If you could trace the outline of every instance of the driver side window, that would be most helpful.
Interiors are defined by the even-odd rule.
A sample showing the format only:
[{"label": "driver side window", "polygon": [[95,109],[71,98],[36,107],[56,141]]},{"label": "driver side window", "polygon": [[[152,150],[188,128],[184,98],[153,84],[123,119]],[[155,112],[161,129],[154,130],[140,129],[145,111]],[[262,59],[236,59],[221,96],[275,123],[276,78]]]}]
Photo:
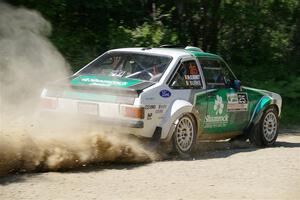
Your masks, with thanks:
[{"label": "driver side window", "polygon": [[193,60],[189,61],[185,61],[181,63],[176,73],[171,82],[170,87],[174,89],[184,89],[201,88],[202,86],[201,80],[197,64],[195,64],[197,63]]}]

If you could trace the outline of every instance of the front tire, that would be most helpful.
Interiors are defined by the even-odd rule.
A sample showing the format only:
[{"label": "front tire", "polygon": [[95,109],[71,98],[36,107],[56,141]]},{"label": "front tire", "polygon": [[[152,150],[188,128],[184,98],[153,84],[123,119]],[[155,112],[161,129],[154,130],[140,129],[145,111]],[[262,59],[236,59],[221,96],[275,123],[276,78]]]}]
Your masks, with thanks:
[{"label": "front tire", "polygon": [[273,107],[269,107],[264,113],[258,124],[254,127],[254,129],[249,138],[250,142],[255,145],[258,146],[272,146],[275,144],[278,134],[278,127],[279,123],[278,118],[278,114],[277,110]]},{"label": "front tire", "polygon": [[179,118],[179,119],[172,137],[173,149],[173,151],[181,156],[185,157],[190,155],[196,144],[197,132],[197,127],[194,119],[190,114],[186,114]]}]

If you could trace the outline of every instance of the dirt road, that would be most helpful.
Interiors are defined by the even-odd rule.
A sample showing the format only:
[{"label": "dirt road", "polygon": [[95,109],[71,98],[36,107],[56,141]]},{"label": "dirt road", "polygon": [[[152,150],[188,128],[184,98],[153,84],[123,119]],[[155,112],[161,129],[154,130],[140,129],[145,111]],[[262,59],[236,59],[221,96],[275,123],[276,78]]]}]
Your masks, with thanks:
[{"label": "dirt road", "polygon": [[104,165],[63,172],[38,173],[30,174],[16,175],[0,179],[0,200],[27,199],[146,199],[300,199],[300,133],[279,135],[277,146],[273,148],[258,149],[247,146],[230,148],[230,143],[222,142],[207,146],[209,150],[201,151],[190,160],[168,160],[141,165]]}]

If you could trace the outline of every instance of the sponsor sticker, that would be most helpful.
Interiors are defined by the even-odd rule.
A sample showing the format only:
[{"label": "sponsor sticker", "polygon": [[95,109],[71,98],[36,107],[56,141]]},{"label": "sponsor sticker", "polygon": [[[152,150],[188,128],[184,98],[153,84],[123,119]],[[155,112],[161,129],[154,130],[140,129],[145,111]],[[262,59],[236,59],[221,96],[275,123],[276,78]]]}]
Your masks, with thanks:
[{"label": "sponsor sticker", "polygon": [[205,118],[205,128],[209,128],[222,127],[226,126],[228,124],[228,120],[229,116],[226,114],[227,115],[219,116],[213,116],[207,115]]},{"label": "sponsor sticker", "polygon": [[227,100],[228,102],[227,107],[227,111],[230,112],[243,111],[247,111],[248,109],[248,101],[247,94],[245,93],[229,93],[231,94],[227,94]]},{"label": "sponsor sticker", "polygon": [[82,75],[71,80],[70,83],[73,85],[93,85],[100,86],[117,87],[121,87],[126,88],[130,86],[134,85],[141,82],[140,80],[121,78],[120,78],[116,76],[114,77],[110,77],[98,75]]},{"label": "sponsor sticker", "polygon": [[152,115],[152,113],[148,113],[147,116],[147,120],[151,120],[152,118],[153,113]]},{"label": "sponsor sticker", "polygon": [[165,111],[162,109],[157,109],[159,110],[155,110],[156,115],[157,114],[162,113]]},{"label": "sponsor sticker", "polygon": [[167,90],[161,90],[160,92],[160,96],[164,98],[167,98],[171,96],[171,92]]},{"label": "sponsor sticker", "polygon": [[159,105],[158,108],[161,109],[166,109],[167,107],[167,105]]},{"label": "sponsor sticker", "polygon": [[145,110],[154,109],[156,109],[156,105],[145,105]]},{"label": "sponsor sticker", "polygon": [[158,107],[155,111],[156,114],[160,114],[164,113],[164,112],[167,107],[167,105],[158,105]]},{"label": "sponsor sticker", "polygon": [[215,113],[215,116],[207,115],[205,117],[205,128],[210,128],[223,127],[227,125],[228,123],[228,118],[229,118],[228,114],[223,115],[224,105],[223,100],[221,96],[217,95],[215,100],[213,109]]}]

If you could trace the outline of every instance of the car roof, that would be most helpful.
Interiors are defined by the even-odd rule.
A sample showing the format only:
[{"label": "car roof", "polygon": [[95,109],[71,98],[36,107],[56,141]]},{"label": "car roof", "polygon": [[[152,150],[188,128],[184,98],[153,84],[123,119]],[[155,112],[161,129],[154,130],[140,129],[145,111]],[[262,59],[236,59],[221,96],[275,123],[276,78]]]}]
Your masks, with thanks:
[{"label": "car roof", "polygon": [[141,47],[137,48],[122,48],[110,50],[109,52],[120,51],[125,52],[142,53],[157,54],[169,56],[174,57],[182,57],[192,55],[190,56],[199,57],[205,57],[217,59],[222,59],[220,56],[213,54],[201,51],[201,49],[194,47],[188,49],[182,48],[164,48],[166,47],[160,48],[146,48]]}]

